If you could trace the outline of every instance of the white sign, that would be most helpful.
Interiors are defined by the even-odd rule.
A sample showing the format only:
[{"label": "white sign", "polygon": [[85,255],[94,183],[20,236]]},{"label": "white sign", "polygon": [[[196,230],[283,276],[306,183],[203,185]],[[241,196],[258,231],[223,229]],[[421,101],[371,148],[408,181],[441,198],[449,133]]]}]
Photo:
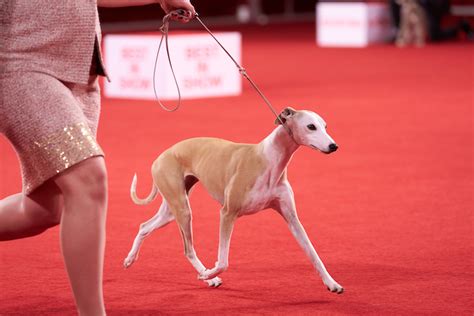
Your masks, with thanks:
[{"label": "white sign", "polygon": [[385,42],[390,38],[393,32],[389,8],[386,4],[378,3],[335,3],[319,2],[316,7],[317,35],[317,43],[321,46],[364,47],[371,43]]},{"label": "white sign", "polygon": [[[226,96],[233,96],[241,94],[241,77],[235,65],[208,33],[197,33],[195,34],[177,34],[169,35],[169,48],[173,66],[183,99],[190,98]],[[155,61],[161,34],[151,35],[107,35],[104,39],[104,55],[105,63],[111,82],[104,82],[104,96],[109,97],[140,99],[155,99],[153,88],[153,74]],[[177,99],[178,95],[175,83],[170,69],[164,41],[163,42],[158,60],[156,72],[155,85],[159,98],[164,100]],[[239,64],[241,59],[241,35],[237,32],[214,33],[218,39]]]}]

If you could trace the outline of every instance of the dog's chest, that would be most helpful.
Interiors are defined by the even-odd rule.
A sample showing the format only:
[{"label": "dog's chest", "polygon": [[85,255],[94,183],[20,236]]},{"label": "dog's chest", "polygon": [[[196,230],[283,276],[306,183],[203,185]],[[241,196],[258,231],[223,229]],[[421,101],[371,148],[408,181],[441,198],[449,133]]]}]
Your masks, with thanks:
[{"label": "dog's chest", "polygon": [[272,176],[270,172],[265,172],[262,176],[258,178],[252,188],[247,194],[242,205],[240,213],[242,215],[247,215],[252,214],[264,209],[268,208],[270,204],[273,200],[275,196],[275,184],[272,183]]}]

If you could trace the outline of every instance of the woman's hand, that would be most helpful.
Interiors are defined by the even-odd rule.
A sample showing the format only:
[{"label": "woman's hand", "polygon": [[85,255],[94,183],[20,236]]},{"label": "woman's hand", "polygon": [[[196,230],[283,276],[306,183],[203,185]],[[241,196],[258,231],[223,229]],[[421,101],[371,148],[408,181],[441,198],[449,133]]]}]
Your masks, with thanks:
[{"label": "woman's hand", "polygon": [[185,23],[189,22],[194,17],[196,13],[194,8],[192,4],[191,4],[189,0],[158,0],[162,8],[165,12],[167,14],[173,11],[180,9],[185,10],[184,15],[171,14],[171,19],[177,21]]}]

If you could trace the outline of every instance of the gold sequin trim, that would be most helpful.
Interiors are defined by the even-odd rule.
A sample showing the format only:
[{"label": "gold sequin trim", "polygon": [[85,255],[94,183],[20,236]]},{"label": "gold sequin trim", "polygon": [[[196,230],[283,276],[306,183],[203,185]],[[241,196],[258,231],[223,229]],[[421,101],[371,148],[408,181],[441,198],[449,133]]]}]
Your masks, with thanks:
[{"label": "gold sequin trim", "polygon": [[37,181],[44,182],[47,178],[59,173],[77,163],[83,160],[94,156],[103,155],[103,151],[98,144],[93,133],[86,123],[82,122],[65,127],[60,131],[53,134],[41,140],[33,142],[37,149],[34,150],[36,158],[32,166],[35,170],[36,176],[41,178],[46,177],[46,179],[29,179],[33,180],[25,186],[26,191],[31,190]]}]

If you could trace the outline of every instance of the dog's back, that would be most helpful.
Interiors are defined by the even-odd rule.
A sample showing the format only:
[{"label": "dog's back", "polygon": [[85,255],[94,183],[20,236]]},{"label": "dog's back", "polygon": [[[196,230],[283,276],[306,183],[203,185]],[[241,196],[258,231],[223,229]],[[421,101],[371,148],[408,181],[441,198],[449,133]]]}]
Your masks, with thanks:
[{"label": "dog's back", "polygon": [[155,184],[163,195],[165,195],[170,179],[180,179],[183,183],[179,190],[186,190],[184,180],[186,176],[194,176],[200,181],[213,198],[223,203],[224,195],[223,188],[228,188],[231,181],[237,181],[244,190],[254,184],[257,176],[263,172],[265,163],[261,155],[258,153],[259,149],[258,145],[237,143],[217,138],[192,138],[180,142],[171,147],[160,155],[153,164],[152,169]]}]

